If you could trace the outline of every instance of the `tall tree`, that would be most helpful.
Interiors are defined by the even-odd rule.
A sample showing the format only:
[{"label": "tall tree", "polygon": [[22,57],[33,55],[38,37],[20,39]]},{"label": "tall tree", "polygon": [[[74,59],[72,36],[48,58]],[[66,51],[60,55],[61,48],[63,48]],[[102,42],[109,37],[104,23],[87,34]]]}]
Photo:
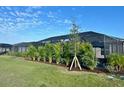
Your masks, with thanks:
[{"label": "tall tree", "polygon": [[74,53],[74,57],[70,67],[70,71],[75,63],[75,68],[78,66],[80,69],[81,71],[82,69],[80,65],[79,61],[77,57],[78,47],[79,49],[78,43],[80,42],[79,31],[79,27],[74,23],[72,23],[72,29],[70,31],[70,41],[73,45]]}]

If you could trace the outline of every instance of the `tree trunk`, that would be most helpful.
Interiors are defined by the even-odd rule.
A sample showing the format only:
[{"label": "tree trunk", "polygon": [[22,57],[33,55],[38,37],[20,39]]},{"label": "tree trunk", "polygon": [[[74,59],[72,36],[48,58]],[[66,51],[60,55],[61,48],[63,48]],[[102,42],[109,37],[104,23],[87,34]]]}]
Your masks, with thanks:
[{"label": "tree trunk", "polygon": [[52,63],[52,59],[53,58],[49,57],[49,63]]},{"label": "tree trunk", "polygon": [[33,61],[35,61],[35,57],[33,57]]},{"label": "tree trunk", "polygon": [[39,56],[37,60],[39,61],[37,62],[40,62],[41,58]]},{"label": "tree trunk", "polygon": [[70,62],[66,62],[66,66],[68,67],[69,63]]},{"label": "tree trunk", "polygon": [[60,58],[57,58],[56,60],[56,64],[59,64],[60,62]]},{"label": "tree trunk", "polygon": [[67,57],[66,61],[66,65],[68,68],[69,63],[69,59]]},{"label": "tree trunk", "polygon": [[115,66],[117,73],[119,70],[118,66]]},{"label": "tree trunk", "polygon": [[43,61],[46,62],[46,58],[44,56]]}]

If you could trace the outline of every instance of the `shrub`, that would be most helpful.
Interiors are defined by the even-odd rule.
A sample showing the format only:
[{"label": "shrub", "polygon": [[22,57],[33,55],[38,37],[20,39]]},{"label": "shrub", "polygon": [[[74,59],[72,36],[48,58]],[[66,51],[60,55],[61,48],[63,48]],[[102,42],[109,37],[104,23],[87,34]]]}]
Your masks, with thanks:
[{"label": "shrub", "polygon": [[[122,68],[123,70],[124,64],[124,56],[123,55],[115,54],[117,53],[114,53],[110,54],[107,58],[107,66],[112,66],[110,67],[115,69],[113,69],[113,73],[114,71],[117,72],[121,70]],[[110,71],[109,67],[108,69],[107,67],[108,71]],[[112,72],[112,71],[111,70],[111,72]]]},{"label": "shrub", "polygon": [[92,45],[88,43],[81,43],[80,45],[80,49],[79,52],[80,50],[79,54],[81,62],[83,65],[84,66],[92,70],[96,67],[97,63],[97,61],[95,59],[95,53],[94,53]]}]

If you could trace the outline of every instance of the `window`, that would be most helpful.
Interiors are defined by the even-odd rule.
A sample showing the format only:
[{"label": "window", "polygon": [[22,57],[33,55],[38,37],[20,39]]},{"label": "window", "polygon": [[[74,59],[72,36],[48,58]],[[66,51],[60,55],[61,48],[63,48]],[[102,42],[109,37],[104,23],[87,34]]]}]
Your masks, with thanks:
[{"label": "window", "polygon": [[101,55],[104,55],[104,48],[101,48]]}]

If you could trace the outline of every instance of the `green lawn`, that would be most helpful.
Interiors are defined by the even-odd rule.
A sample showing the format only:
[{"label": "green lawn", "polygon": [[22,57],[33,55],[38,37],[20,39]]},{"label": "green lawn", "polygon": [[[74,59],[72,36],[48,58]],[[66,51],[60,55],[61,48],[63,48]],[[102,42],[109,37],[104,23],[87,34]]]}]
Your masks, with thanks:
[{"label": "green lawn", "polygon": [[81,71],[80,72],[74,71],[68,71],[67,68],[65,68],[58,66],[42,63],[34,63],[30,61],[27,61],[22,58],[15,57],[9,56],[0,56],[0,86],[18,86],[23,87],[37,86],[35,87],[44,86],[52,87],[61,86],[76,86],[74,87],[81,86],[94,86],[92,87],[99,86],[124,86],[124,80],[117,79],[111,80],[108,79],[106,74],[98,74],[89,72],[85,72]]}]

